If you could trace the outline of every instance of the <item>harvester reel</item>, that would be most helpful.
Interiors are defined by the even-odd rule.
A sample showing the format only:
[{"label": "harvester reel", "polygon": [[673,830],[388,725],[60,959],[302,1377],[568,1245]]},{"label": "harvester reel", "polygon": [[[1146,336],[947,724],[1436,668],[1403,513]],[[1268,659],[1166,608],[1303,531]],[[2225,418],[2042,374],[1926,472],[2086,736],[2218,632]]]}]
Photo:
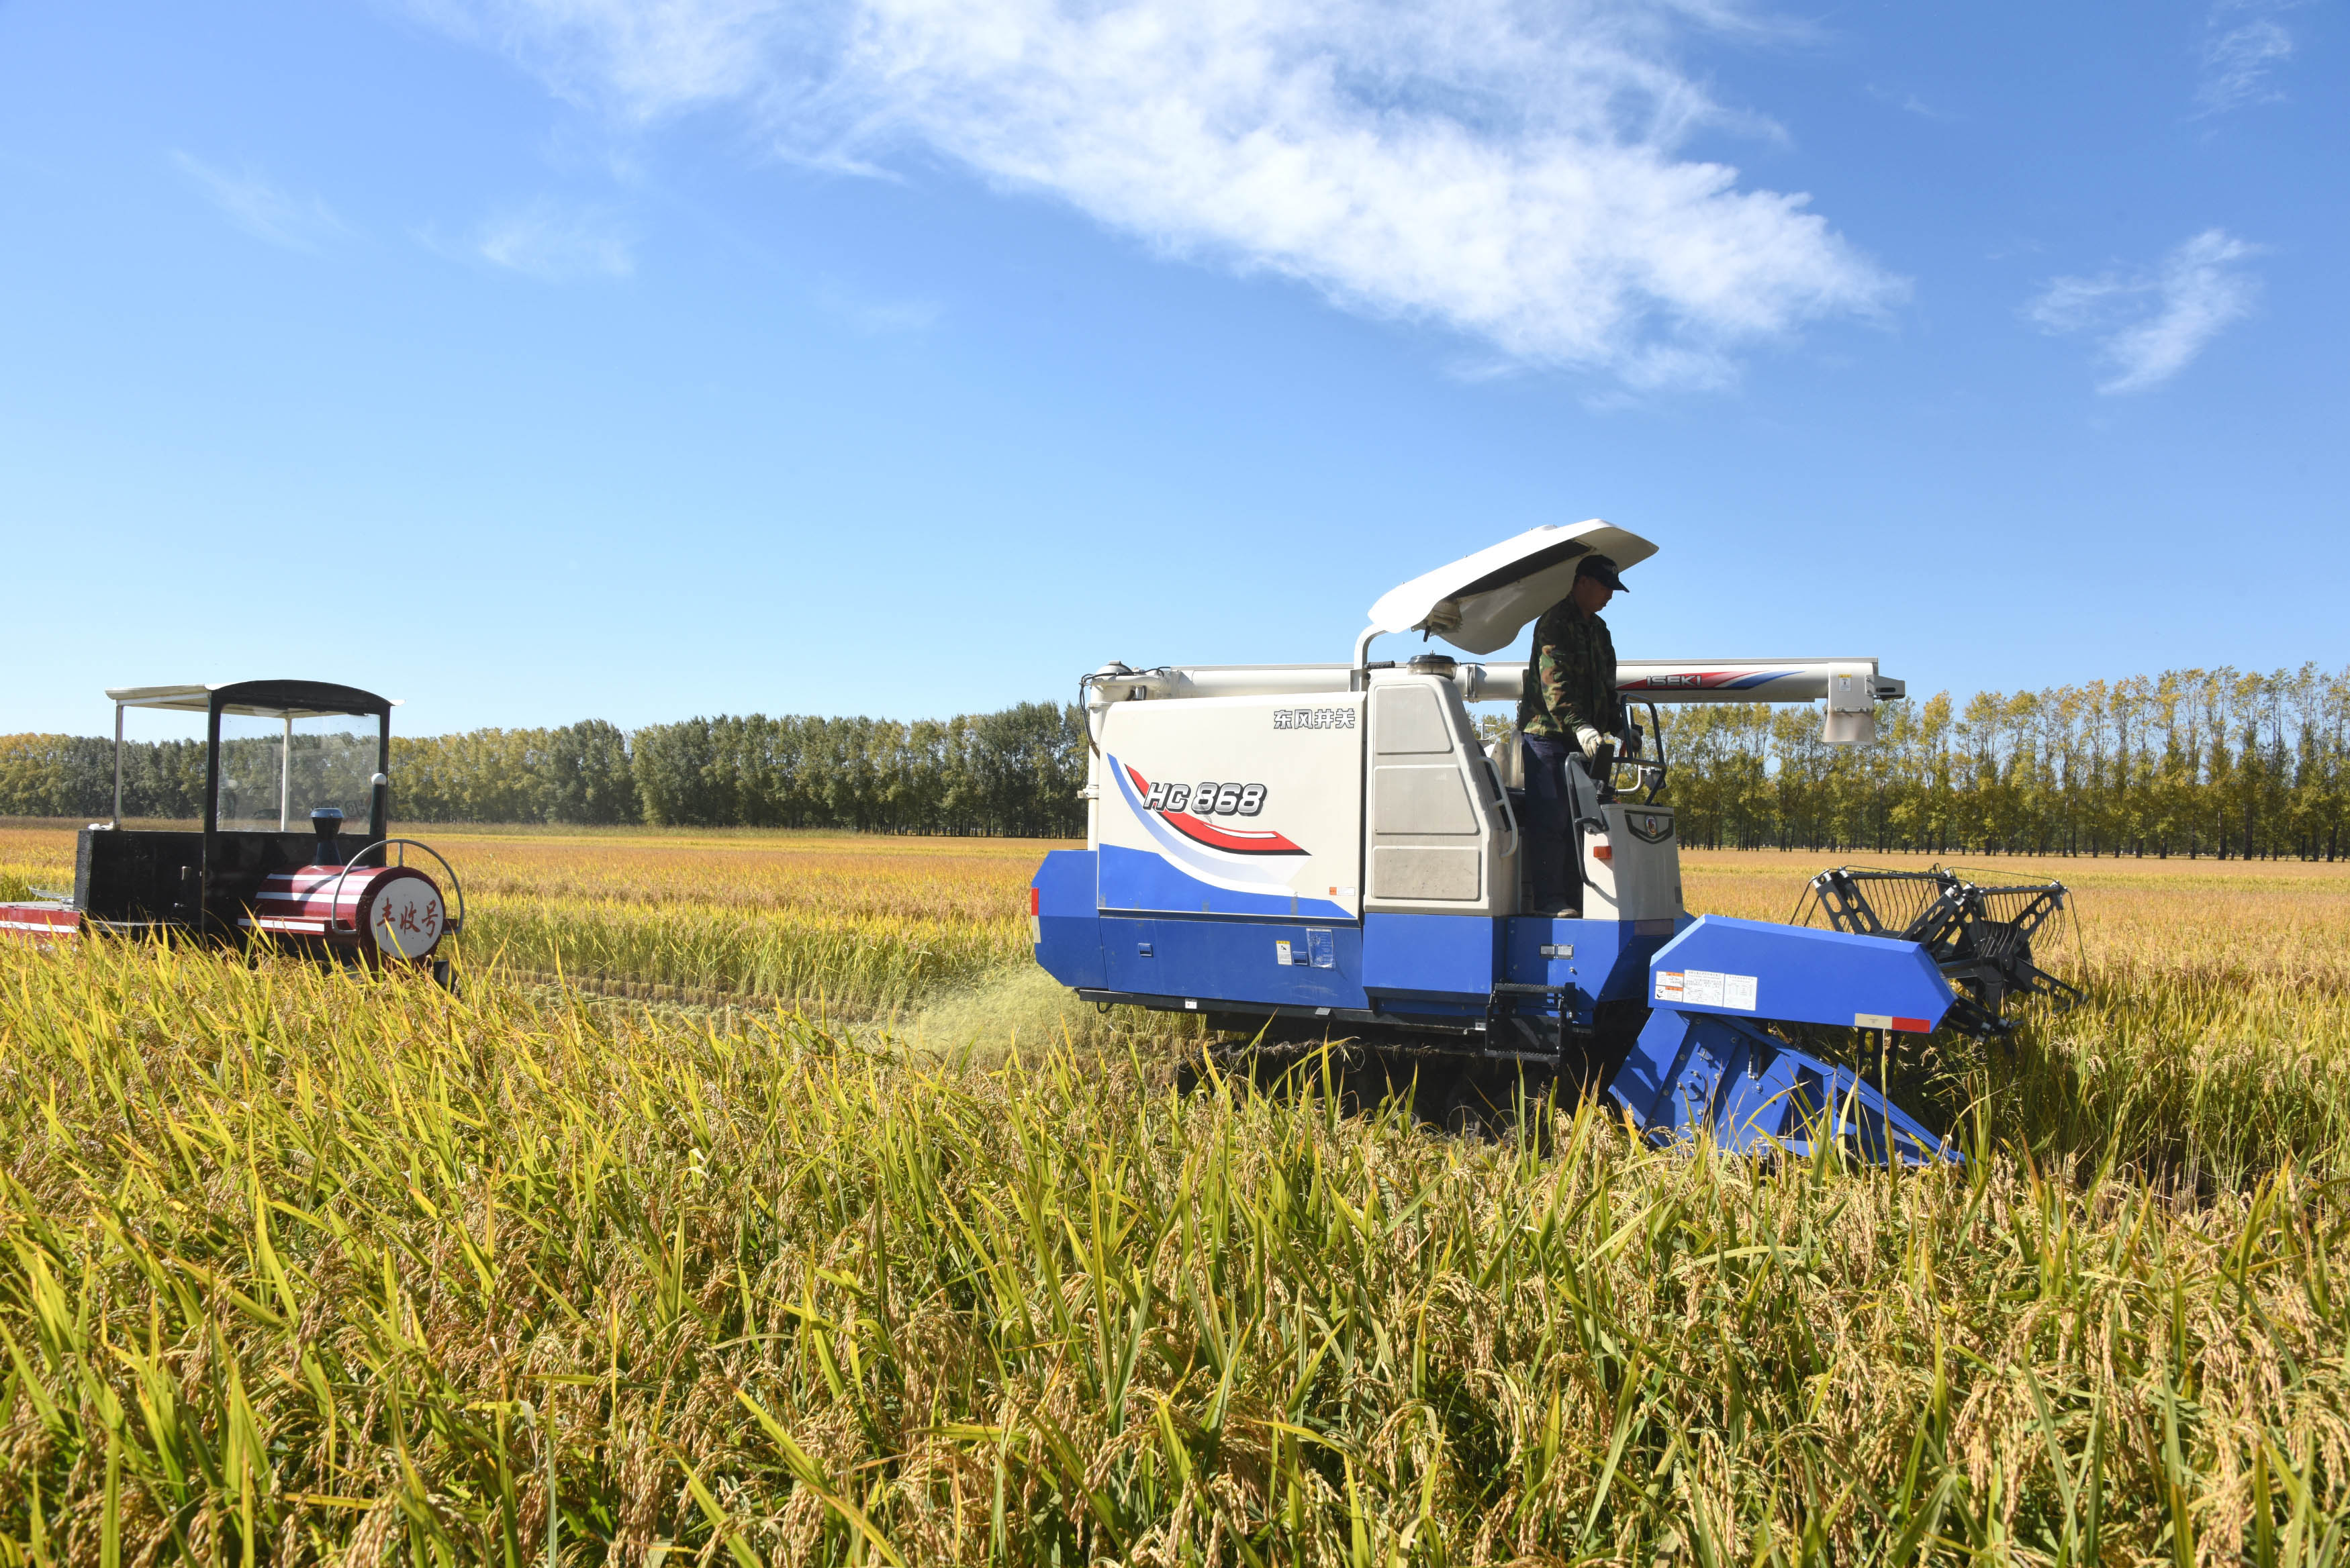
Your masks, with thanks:
[{"label": "harvester reel", "polygon": [[2043,953],[2056,944],[2069,915],[2064,885],[2054,882],[1983,886],[1939,866],[1922,872],[1850,867],[1835,867],[1814,877],[1794,924],[1825,923],[1838,931],[1915,942],[1925,947],[1958,995],[1943,1023],[1979,1040],[2008,1034],[2018,1023],[2003,1013],[2009,998],[2045,997],[2061,1012],[2083,1001],[2081,990],[2038,965],[2033,953],[2036,940]]}]

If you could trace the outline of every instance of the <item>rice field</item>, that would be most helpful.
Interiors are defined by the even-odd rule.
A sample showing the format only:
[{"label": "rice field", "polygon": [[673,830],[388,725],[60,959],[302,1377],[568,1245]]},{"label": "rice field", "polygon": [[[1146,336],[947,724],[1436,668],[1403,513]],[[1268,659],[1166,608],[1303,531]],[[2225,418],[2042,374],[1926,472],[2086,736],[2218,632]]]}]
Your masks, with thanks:
[{"label": "rice field", "polygon": [[[1963,1171],[1896,1174],[1649,1150],[1588,1109],[1539,1107],[1494,1142],[1438,1137],[1400,1106],[1351,1108],[1335,1059],[1305,1057],[1279,1093],[1225,1074],[1179,1032],[1067,1008],[1025,971],[1023,890],[1042,845],[787,834],[434,833],[478,898],[466,993],[105,943],[66,956],[0,950],[0,1563],[2319,1563],[2350,1557],[2350,1282],[2343,1155],[2350,1147],[2350,873],[2299,864],[2050,862],[2079,891],[2085,1008],[2033,1022],[2012,1050],[1916,1064],[1975,1157]],[[1691,907],[1783,919],[1820,856],[1690,855]],[[0,894],[69,877],[70,833],[0,826]],[[619,1003],[608,993],[659,983],[695,1005]]]},{"label": "rice field", "polygon": [[[788,1001],[829,1017],[859,1020],[889,1014],[1026,958],[1024,891],[1042,850],[1027,841],[869,837],[843,834],[436,829],[422,834],[448,854],[463,881],[474,961],[530,978],[567,980],[629,993],[744,996]],[[73,833],[52,828],[0,827],[0,891],[12,875],[21,883],[70,886]]]}]

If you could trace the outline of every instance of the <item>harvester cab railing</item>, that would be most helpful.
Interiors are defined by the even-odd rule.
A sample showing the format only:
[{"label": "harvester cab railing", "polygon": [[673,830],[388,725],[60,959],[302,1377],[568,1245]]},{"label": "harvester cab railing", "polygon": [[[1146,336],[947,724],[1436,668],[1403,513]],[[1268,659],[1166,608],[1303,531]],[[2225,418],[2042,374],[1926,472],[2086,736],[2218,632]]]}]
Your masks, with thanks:
[{"label": "harvester cab railing", "polygon": [[[1648,802],[1654,803],[1659,799],[1669,778],[1670,765],[1664,727],[1655,702],[1651,700],[1642,703],[1649,715],[1650,725],[1644,736],[1636,724],[1634,728],[1635,738],[1643,742],[1643,755],[1637,763]],[[1650,745],[1654,748],[1654,756],[1651,760],[1644,754]]]}]

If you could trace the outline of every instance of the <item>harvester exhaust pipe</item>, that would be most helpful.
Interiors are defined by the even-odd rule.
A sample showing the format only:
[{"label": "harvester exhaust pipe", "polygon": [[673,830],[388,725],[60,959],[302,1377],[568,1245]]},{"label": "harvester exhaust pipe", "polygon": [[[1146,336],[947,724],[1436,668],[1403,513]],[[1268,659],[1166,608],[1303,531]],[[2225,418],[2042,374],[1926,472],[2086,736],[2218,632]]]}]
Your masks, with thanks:
[{"label": "harvester exhaust pipe", "polygon": [[338,851],[338,839],[345,819],[340,808],[323,805],[310,812],[310,823],[317,838],[311,862],[313,866],[339,866],[345,862]]}]

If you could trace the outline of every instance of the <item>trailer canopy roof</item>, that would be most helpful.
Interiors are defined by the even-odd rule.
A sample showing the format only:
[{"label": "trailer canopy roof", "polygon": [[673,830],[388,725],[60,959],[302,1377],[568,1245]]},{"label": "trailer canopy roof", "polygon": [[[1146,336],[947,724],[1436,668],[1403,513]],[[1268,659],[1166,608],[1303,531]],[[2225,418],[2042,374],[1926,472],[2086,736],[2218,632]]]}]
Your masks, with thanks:
[{"label": "trailer canopy roof", "polygon": [[1468,652],[1482,655],[1508,647],[1526,624],[1568,594],[1581,556],[1594,552],[1609,557],[1620,572],[1657,553],[1649,541],[1597,518],[1580,523],[1540,526],[1427,573],[1388,591],[1370,608],[1368,631],[1385,633],[1423,629]]},{"label": "trailer canopy roof", "polygon": [[209,713],[218,693],[221,712],[288,720],[338,715],[383,715],[400,701],[335,683],[296,680],[258,680],[243,682],[109,689],[105,694],[120,706]]}]

